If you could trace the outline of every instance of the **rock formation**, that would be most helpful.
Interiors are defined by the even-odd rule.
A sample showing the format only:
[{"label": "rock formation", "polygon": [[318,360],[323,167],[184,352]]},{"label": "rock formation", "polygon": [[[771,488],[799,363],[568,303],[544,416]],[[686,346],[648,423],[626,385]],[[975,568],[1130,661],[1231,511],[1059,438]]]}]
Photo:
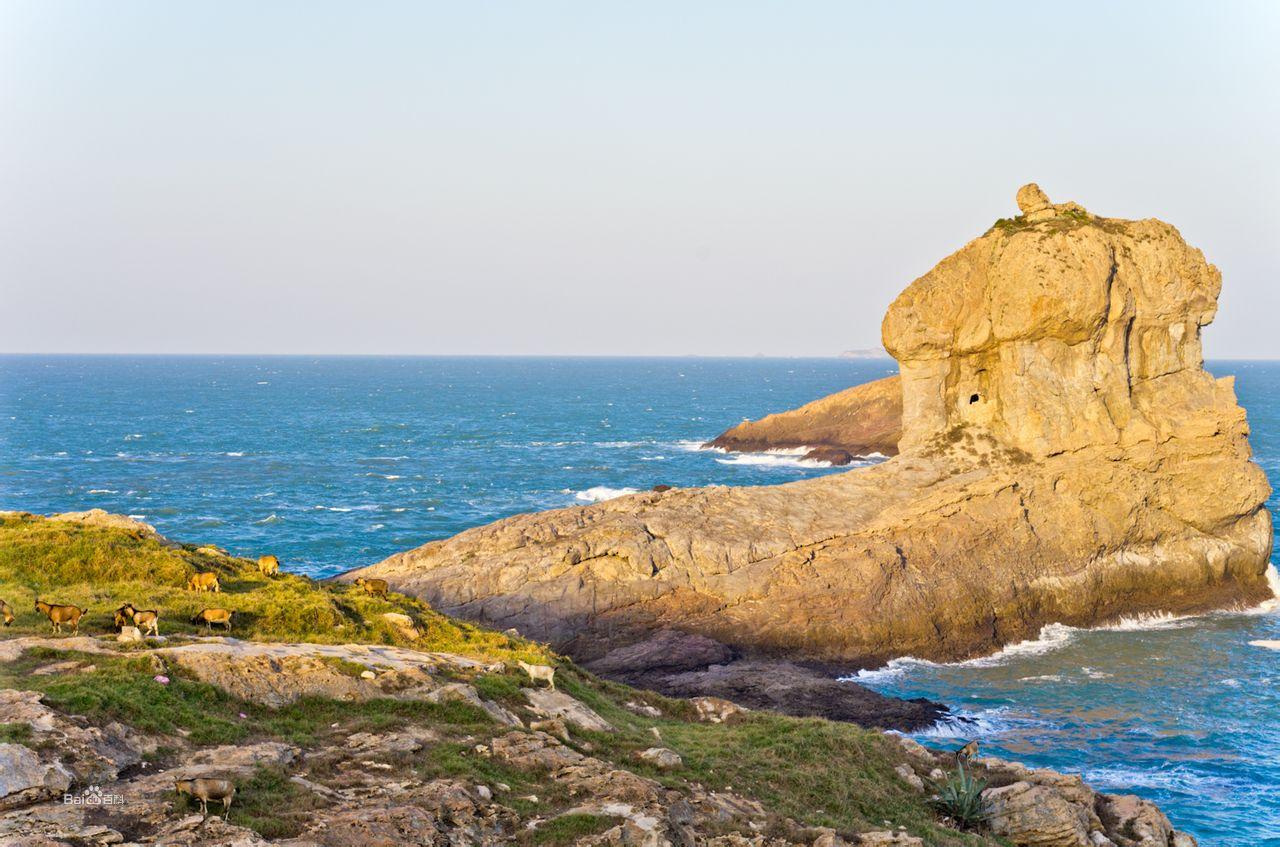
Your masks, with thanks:
[{"label": "rock formation", "polygon": [[704,446],[736,452],[755,452],[793,448],[811,448],[804,458],[839,465],[847,464],[856,457],[877,454],[888,456],[896,455],[901,431],[902,395],[899,377],[891,376],[845,390],[809,403],[797,409],[769,415],[757,421],[746,421],[726,431]]},{"label": "rock formation", "polygon": [[394,589],[419,595],[447,613],[520,630],[590,661],[666,627],[706,635],[745,654],[867,664],[906,654],[939,659],[967,658],[1034,635],[1048,622],[1088,626],[1147,611],[1183,613],[1257,602],[1270,596],[1265,574],[1272,542],[1266,478],[1250,460],[1245,414],[1235,401],[1232,378],[1214,379],[1203,368],[1199,333],[1215,314],[1221,274],[1168,223],[1100,218],[1071,203],[1053,206],[1036,186],[1018,191],[1022,216],[1001,221],[910,285],[891,306],[883,323],[883,344],[901,365],[902,414],[901,455],[874,467],[774,487],[681,489],[636,494],[588,506],[514,517],[412,550],[351,574],[387,578]]}]

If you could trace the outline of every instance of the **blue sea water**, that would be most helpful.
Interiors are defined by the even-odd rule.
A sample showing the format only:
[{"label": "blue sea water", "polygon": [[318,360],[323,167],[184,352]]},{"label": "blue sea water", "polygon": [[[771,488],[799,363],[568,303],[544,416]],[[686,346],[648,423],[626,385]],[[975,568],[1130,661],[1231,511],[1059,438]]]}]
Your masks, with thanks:
[{"label": "blue sea water", "polygon": [[[0,356],[0,508],[48,512],[96,507],[141,517],[175,538],[216,543],[242,555],[277,554],[286,568],[322,577],[517,512],[577,504],[651,485],[770,484],[836,471],[784,455],[728,456],[695,448],[737,420],[789,408],[896,369],[889,361],[738,359],[564,359],[287,357],[86,357]],[[880,691],[947,701],[969,720],[933,729],[921,739],[939,745],[979,736],[986,750],[1034,764],[1081,772],[1098,786],[1152,797],[1205,845],[1280,845],[1280,653],[1248,642],[1280,639],[1280,615],[1257,609],[1249,613],[1129,622],[1104,631],[1049,627],[1038,640],[962,666],[902,661],[863,677]],[[1217,374],[1237,373],[1239,396],[1249,412],[1257,458],[1274,482],[1280,482],[1280,363],[1233,362],[1210,365]]]}]

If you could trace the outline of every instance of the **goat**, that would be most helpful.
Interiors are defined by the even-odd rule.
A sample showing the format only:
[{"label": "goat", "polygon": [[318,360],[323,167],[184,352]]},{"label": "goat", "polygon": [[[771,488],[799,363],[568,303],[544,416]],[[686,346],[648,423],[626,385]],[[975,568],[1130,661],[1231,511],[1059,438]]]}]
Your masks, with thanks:
[{"label": "goat", "polygon": [[190,577],[187,584],[188,590],[192,590],[198,592],[208,591],[219,592],[220,588],[218,577],[215,572],[198,572]]},{"label": "goat", "polygon": [[195,798],[199,801],[202,815],[208,815],[207,805],[210,800],[221,801],[224,807],[224,821],[229,817],[229,810],[233,799],[236,794],[236,787],[230,780],[213,778],[175,779],[175,791],[180,795],[187,795]]},{"label": "goat", "polygon": [[134,625],[145,631],[149,630],[152,635],[158,636],[158,610],[138,610],[131,604],[126,604],[116,611],[116,623],[118,627],[123,625],[121,617],[125,616],[134,623]]},{"label": "goat", "polygon": [[221,609],[203,609],[191,619],[193,624],[203,624],[210,633],[214,624],[219,624],[224,625],[228,634],[231,630],[231,620],[233,612],[229,610]]},{"label": "goat", "polygon": [[354,579],[354,584],[362,589],[371,596],[381,596],[385,598],[389,589],[388,583],[385,579],[373,578],[362,578]]},{"label": "goat", "polygon": [[3,619],[3,624],[7,627],[11,625],[15,619],[15,616],[9,604],[2,599],[0,599],[0,615]]},{"label": "goat", "polygon": [[957,763],[961,763],[969,760],[976,756],[979,750],[979,743],[976,739],[968,742],[954,752]]},{"label": "goat", "polygon": [[116,609],[113,613],[113,624],[117,631],[120,630],[132,620],[132,607],[129,603]]},{"label": "goat", "polygon": [[272,554],[260,557],[257,561],[257,565],[260,573],[267,576],[279,574],[280,565],[278,558]]},{"label": "goat", "polygon": [[35,602],[35,609],[46,616],[50,620],[55,633],[61,633],[62,624],[70,623],[73,628],[73,635],[78,635],[78,624],[82,617],[89,612],[86,608],[82,608],[72,605],[49,604],[37,598]]},{"label": "goat", "polygon": [[544,680],[548,683],[550,690],[555,691],[555,687],[554,678],[555,668],[550,666],[536,665],[532,665],[528,664],[523,661],[518,660],[517,664],[529,677],[532,683],[540,680]]}]

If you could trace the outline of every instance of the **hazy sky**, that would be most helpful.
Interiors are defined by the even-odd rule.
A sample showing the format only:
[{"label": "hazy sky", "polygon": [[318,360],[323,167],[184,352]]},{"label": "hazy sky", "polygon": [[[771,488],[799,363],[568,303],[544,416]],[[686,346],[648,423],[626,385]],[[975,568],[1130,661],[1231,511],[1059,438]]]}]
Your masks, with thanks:
[{"label": "hazy sky", "polygon": [[1220,318],[1207,334],[1210,356],[1280,356],[1280,2],[1131,3],[579,2],[77,2],[0,0],[0,351],[699,354],[827,355],[877,344],[886,304],[914,278],[1014,208],[1015,188],[1036,179],[1055,201],[1075,200],[1103,215],[1166,218],[1224,271]]}]

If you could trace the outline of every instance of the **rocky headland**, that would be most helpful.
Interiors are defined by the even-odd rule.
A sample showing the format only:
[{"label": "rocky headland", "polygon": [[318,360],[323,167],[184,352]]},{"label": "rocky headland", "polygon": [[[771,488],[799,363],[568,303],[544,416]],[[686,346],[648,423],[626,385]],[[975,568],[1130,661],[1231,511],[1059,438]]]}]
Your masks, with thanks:
[{"label": "rocky headland", "polygon": [[[1258,602],[1271,596],[1265,575],[1272,542],[1267,480],[1250,458],[1247,423],[1229,378],[1215,379],[1202,368],[1201,329],[1213,319],[1221,283],[1219,271],[1165,222],[1102,218],[1073,203],[1052,204],[1034,184],[1018,191],[1019,216],[1001,220],[906,288],[883,321],[883,343],[900,365],[901,432],[895,457],[871,467],[775,487],[679,489],[637,494],[587,506],[516,516],[411,550],[343,577],[378,576],[445,612],[544,640],[590,664],[670,630],[719,642],[739,661],[781,660],[865,667],[904,654],[943,660],[968,658],[1035,635],[1049,622],[1088,626],[1142,613],[1189,613]],[[896,383],[891,379],[851,396],[882,395]]]},{"label": "rocky headland", "polygon": [[797,409],[773,414],[756,421],[745,421],[727,430],[706,444],[707,448],[721,449],[731,452],[761,452],[786,449],[806,449],[805,459],[844,466],[857,458],[875,455],[886,457],[897,454],[902,422],[902,391],[899,377],[892,376],[850,388],[807,404]]},{"label": "rocky headland", "polygon": [[[577,847],[925,847],[1032,847],[1194,847],[1155,805],[1136,796],[1099,793],[1076,777],[987,757],[973,758],[965,773],[982,781],[963,790],[981,802],[982,816],[962,821],[940,795],[963,784],[954,754],[846,723],[788,717],[715,697],[671,698],[600,679],[531,641],[448,620],[413,599],[273,572],[213,546],[176,543],[136,520],[94,511],[49,517],[0,512],[0,594],[14,614],[0,631],[0,843],[9,847],[88,847],[92,845],[181,845],[185,847],[347,847],[351,845],[573,845]],[[677,676],[691,661],[732,662],[722,646],[674,632],[654,638]],[[42,594],[86,608],[77,634],[56,635],[30,602]],[[230,809],[211,802],[208,815],[175,788],[178,780],[205,779],[236,787]],[[204,635],[187,614],[211,603],[237,611],[235,637]],[[124,600],[159,609],[161,635],[148,637],[112,617]],[[215,596],[185,590],[195,572],[217,573],[223,589]],[[554,689],[521,670],[524,659],[555,668]],[[612,655],[623,666],[637,659],[634,651]]]}]

